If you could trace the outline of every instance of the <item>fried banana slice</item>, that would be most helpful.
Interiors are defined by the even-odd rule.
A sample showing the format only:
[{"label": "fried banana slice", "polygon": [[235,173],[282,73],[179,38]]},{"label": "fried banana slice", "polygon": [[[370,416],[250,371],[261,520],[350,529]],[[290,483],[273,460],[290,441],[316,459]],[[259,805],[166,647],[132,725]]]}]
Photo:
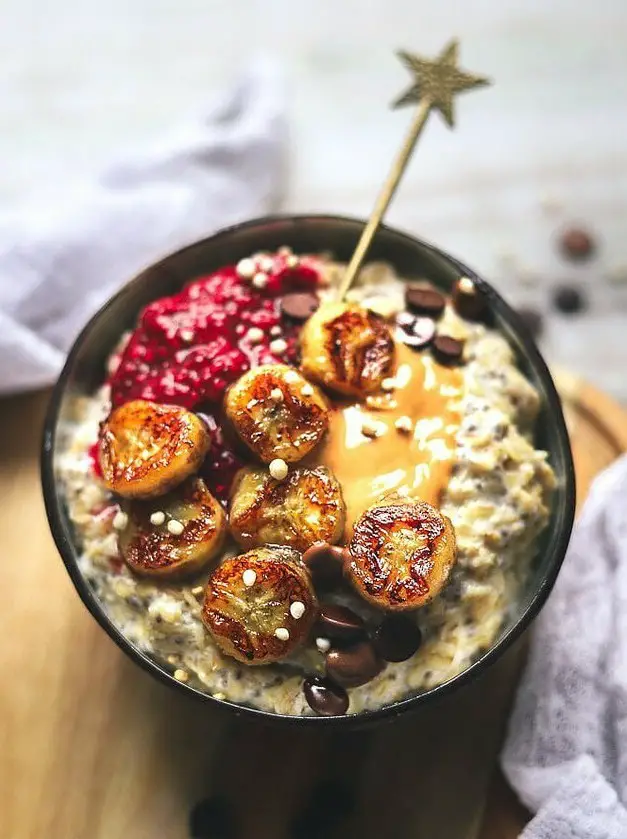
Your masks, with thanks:
[{"label": "fried banana slice", "polygon": [[229,388],[225,397],[225,413],[244,443],[264,462],[268,463],[275,459],[281,459],[288,463],[300,460],[316,446],[328,429],[328,404],[318,388],[312,385],[296,370],[286,365],[262,365],[247,372]]},{"label": "fried banana slice", "polygon": [[226,654],[242,662],[252,665],[267,664],[284,658],[309,637],[319,611],[318,604],[308,573],[297,551],[285,547],[274,546],[255,549],[241,555],[227,559],[214,570],[208,580],[202,612],[202,620],[218,647]]},{"label": "fried banana slice", "polygon": [[286,479],[279,482],[274,480],[265,469],[242,469],[236,478],[232,494],[229,519],[231,533],[237,542],[245,549],[266,544],[277,544],[286,545],[302,552],[318,541],[333,543],[339,540],[343,534],[346,510],[339,483],[326,467],[298,467],[290,471]]},{"label": "fried banana slice", "polygon": [[344,395],[362,396],[378,391],[384,378],[388,377],[393,373],[395,364],[395,344],[385,320],[380,316],[360,306],[334,302],[328,302],[321,306],[304,325],[301,334],[302,369],[304,374],[330,389]]},{"label": "fried banana slice", "polygon": [[124,504],[123,511],[128,519],[119,536],[119,545],[123,558],[131,570],[142,576],[164,579],[176,579],[198,572],[214,558],[222,546],[227,529],[225,512],[201,478],[190,478],[170,494],[150,501],[131,501]]},{"label": "fried banana slice", "polygon": [[364,512],[355,525],[349,548],[350,558],[346,568],[347,575],[358,592],[376,607],[390,611],[402,611],[415,609],[425,605],[437,596],[447,581],[457,554],[455,535],[451,521],[435,508],[425,502],[393,500],[372,506]]},{"label": "fried banana slice", "polygon": [[158,404],[142,400],[134,400],[114,409],[100,427],[98,447],[98,458],[104,480],[108,488],[118,495],[129,498],[148,498],[164,494],[198,470],[210,446],[210,437],[206,426],[198,416],[178,406]]}]

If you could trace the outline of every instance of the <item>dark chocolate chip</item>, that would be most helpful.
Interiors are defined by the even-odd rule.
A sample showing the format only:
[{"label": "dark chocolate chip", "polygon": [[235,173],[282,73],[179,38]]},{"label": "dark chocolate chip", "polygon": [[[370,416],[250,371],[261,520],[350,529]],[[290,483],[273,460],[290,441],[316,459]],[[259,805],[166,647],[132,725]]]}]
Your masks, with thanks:
[{"label": "dark chocolate chip", "polygon": [[542,313],[538,310],[530,307],[518,309],[518,314],[521,319],[533,337],[537,338],[542,333],[543,323],[543,318]]},{"label": "dark chocolate chip", "polygon": [[415,349],[423,349],[431,343],[435,335],[436,328],[435,323],[432,318],[424,317],[412,317],[411,323],[405,326],[399,325],[396,331],[396,340],[406,344]]},{"label": "dark chocolate chip", "polygon": [[331,639],[338,642],[348,642],[358,640],[366,636],[366,630],[364,622],[360,616],[349,608],[338,604],[322,604],[320,611],[316,630],[317,634]]},{"label": "dark chocolate chip", "polygon": [[349,647],[333,648],[328,652],[326,661],[327,673],[334,681],[345,687],[357,687],[370,681],[381,672],[384,666],[371,641],[367,640],[353,644]]},{"label": "dark chocolate chip", "polygon": [[316,295],[312,293],[303,292],[286,294],[281,300],[281,309],[283,316],[297,322],[304,322],[319,308],[319,301]]},{"label": "dark chocolate chip", "polygon": [[335,716],[345,714],[348,708],[349,698],[345,690],[331,679],[315,676],[305,679],[303,686],[306,701],[315,712],[323,716]]},{"label": "dark chocolate chip", "polygon": [[582,291],[574,286],[569,286],[565,285],[556,289],[553,295],[553,303],[556,309],[565,314],[574,314],[579,312],[586,308],[587,302]]},{"label": "dark chocolate chip", "polygon": [[561,235],[559,243],[562,254],[567,258],[573,261],[582,261],[588,259],[594,253],[596,246],[591,234],[581,228],[571,228],[564,231]]},{"label": "dark chocolate chip", "polygon": [[303,560],[307,566],[317,587],[325,589],[333,588],[342,581],[345,550],[338,546],[331,545],[326,542],[316,542],[307,549],[303,555]]},{"label": "dark chocolate chip", "polygon": [[189,821],[189,830],[191,839],[233,839],[236,834],[234,822],[234,813],[232,805],[223,797],[216,796],[198,802],[191,811]]},{"label": "dark chocolate chip", "polygon": [[439,335],[434,338],[433,348],[434,354],[438,361],[444,364],[455,364],[461,362],[463,354],[464,342],[447,335]]},{"label": "dark chocolate chip", "polygon": [[434,318],[440,317],[444,310],[446,302],[444,295],[434,288],[427,286],[408,286],[405,292],[405,299],[407,307],[413,312],[417,314],[430,316]]},{"label": "dark chocolate chip", "polygon": [[387,662],[399,662],[407,660],[419,649],[422,639],[421,631],[413,619],[407,616],[401,615],[393,615],[386,618],[377,629],[375,633],[374,643],[378,653]]},{"label": "dark chocolate chip", "polygon": [[456,283],[453,290],[453,305],[458,315],[463,318],[469,320],[481,320],[487,312],[487,301],[485,295],[470,278],[462,277]]}]

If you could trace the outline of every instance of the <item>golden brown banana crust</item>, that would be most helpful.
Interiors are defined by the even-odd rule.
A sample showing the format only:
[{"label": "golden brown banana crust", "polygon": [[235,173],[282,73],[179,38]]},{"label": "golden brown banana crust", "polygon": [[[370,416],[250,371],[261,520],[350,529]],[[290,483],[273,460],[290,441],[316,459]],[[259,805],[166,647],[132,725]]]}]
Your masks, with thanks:
[{"label": "golden brown banana crust", "polygon": [[[308,638],[318,615],[318,603],[307,571],[298,553],[288,548],[273,546],[253,550],[238,556],[226,559],[211,574],[207,584],[202,613],[203,623],[222,652],[246,664],[257,665],[270,663],[284,658]],[[292,613],[294,603],[302,604],[302,611]],[[245,573],[254,578],[246,581]]]},{"label": "golden brown banana crust", "polygon": [[280,482],[275,481],[265,469],[243,469],[237,476],[233,489],[229,517],[229,523],[232,535],[240,545],[246,549],[266,544],[282,544],[303,552],[316,541],[334,543],[340,539],[344,530],[345,506],[339,483],[328,468],[321,467],[300,467],[290,470],[286,479]]},{"label": "golden brown banana crust", "polygon": [[379,390],[382,380],[393,373],[395,362],[395,345],[388,326],[382,317],[360,306],[334,303],[327,303],[319,308],[305,325],[301,334],[302,368],[306,374],[330,389],[346,395],[366,395]]},{"label": "golden brown banana crust", "polygon": [[346,567],[347,575],[359,593],[372,604],[386,610],[399,611],[415,609],[427,604],[439,593],[446,582],[456,558],[456,544],[453,526],[449,519],[428,503],[419,502],[385,503],[369,507],[357,522],[349,545],[350,559]]},{"label": "golden brown banana crust", "polygon": [[210,438],[207,428],[200,418],[181,407],[154,403],[143,400],[134,400],[115,408],[101,425],[99,434],[98,457],[104,481],[108,488],[118,495],[129,498],[147,498],[164,494],[198,470],[210,446]]},{"label": "golden brown banana crust", "polygon": [[249,371],[230,387],[225,397],[225,412],[240,438],[265,464],[279,458],[289,463],[299,461],[316,446],[328,429],[328,404],[318,388],[307,381],[298,371],[286,365],[262,365]]},{"label": "golden brown banana crust", "polygon": [[[223,544],[226,531],[226,516],[222,507],[209,491],[203,480],[199,478],[190,478],[170,494],[151,501],[134,501],[126,503],[124,510],[128,516],[128,523],[120,534],[119,543],[122,555],[129,568],[138,575],[155,578],[179,579],[198,572],[216,556]],[[171,532],[168,525],[172,521],[180,523],[184,528],[179,535]],[[151,521],[151,516],[162,513],[163,522],[157,525]]]}]

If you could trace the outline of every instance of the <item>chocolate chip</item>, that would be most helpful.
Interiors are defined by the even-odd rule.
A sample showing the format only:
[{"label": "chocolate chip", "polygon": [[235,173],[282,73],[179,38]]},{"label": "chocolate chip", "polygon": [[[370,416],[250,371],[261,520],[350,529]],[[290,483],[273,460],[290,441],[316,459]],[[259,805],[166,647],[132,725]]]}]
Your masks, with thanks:
[{"label": "chocolate chip", "polygon": [[430,317],[420,317],[408,316],[412,319],[409,323],[405,322],[401,323],[400,317],[397,319],[398,327],[396,331],[396,340],[405,344],[415,349],[422,349],[429,345],[435,336],[435,322]]},{"label": "chocolate chip", "polygon": [[311,293],[303,292],[286,294],[281,300],[280,306],[283,316],[297,322],[304,322],[316,311],[319,306],[319,301],[316,295]]},{"label": "chocolate chip", "polygon": [[357,687],[367,683],[380,673],[384,666],[371,641],[367,640],[356,643],[349,647],[333,648],[328,652],[326,661],[327,673],[334,681],[345,687]]},{"label": "chocolate chip", "polygon": [[315,712],[323,716],[333,716],[346,714],[349,703],[349,698],[345,690],[331,679],[315,676],[305,679],[303,686],[306,701]]},{"label": "chocolate chip", "polygon": [[339,584],[342,580],[345,550],[338,546],[331,545],[326,542],[316,542],[304,552],[303,559],[311,574],[316,587],[327,589],[332,588]]},{"label": "chocolate chip", "polygon": [[439,335],[434,339],[433,348],[434,354],[438,361],[444,364],[455,364],[461,362],[463,353],[464,342],[447,335]]},{"label": "chocolate chip", "polygon": [[541,311],[528,307],[530,308],[522,308],[518,309],[518,315],[534,338],[536,338],[541,334],[543,326],[543,317]]},{"label": "chocolate chip", "polygon": [[236,834],[233,807],[225,798],[216,796],[198,802],[191,811],[189,822],[189,830],[191,839],[232,839]]},{"label": "chocolate chip", "polygon": [[481,320],[487,312],[487,301],[485,295],[476,285],[473,280],[467,277],[462,277],[456,283],[453,290],[453,305],[458,315],[462,318],[469,320]]},{"label": "chocolate chip", "polygon": [[582,291],[575,287],[566,285],[556,289],[553,295],[553,303],[556,309],[565,314],[574,314],[579,312],[586,308],[587,302]]},{"label": "chocolate chip", "polygon": [[430,316],[434,318],[439,318],[444,310],[446,302],[444,295],[432,287],[426,286],[408,286],[405,292],[405,299],[407,307],[413,312],[417,314]]},{"label": "chocolate chip", "polygon": [[591,235],[585,230],[581,228],[571,228],[564,231],[561,235],[559,243],[562,254],[567,258],[573,261],[582,261],[588,259],[593,253],[595,249],[595,243]]},{"label": "chocolate chip", "polygon": [[422,640],[422,634],[415,621],[405,615],[394,615],[386,618],[377,629],[375,633],[374,643],[378,653],[385,660],[389,662],[400,662],[409,659],[420,647]]},{"label": "chocolate chip", "polygon": [[323,604],[320,610],[316,632],[318,634],[338,642],[349,642],[364,638],[366,634],[365,624],[361,617],[349,608],[338,604]]}]

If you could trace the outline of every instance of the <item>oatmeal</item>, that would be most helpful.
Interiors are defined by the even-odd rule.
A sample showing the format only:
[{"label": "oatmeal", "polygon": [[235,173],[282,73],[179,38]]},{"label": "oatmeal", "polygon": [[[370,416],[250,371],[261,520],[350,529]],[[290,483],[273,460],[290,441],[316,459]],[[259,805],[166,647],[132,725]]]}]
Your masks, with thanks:
[{"label": "oatmeal", "polygon": [[[97,393],[80,401],[57,468],[81,548],[80,569],[121,633],[178,679],[228,701],[282,714],[351,713],[376,709],[439,684],[460,673],[495,641],[534,555],[536,540],[548,521],[553,475],[544,452],[535,449],[532,438],[540,397],[522,374],[504,337],[481,321],[481,302],[470,280],[459,282],[452,301],[426,285],[406,286],[387,265],[366,265],[342,315],[352,334],[334,332],[335,350],[326,357],[319,341],[343,267],[321,257],[297,257],[286,248],[275,254],[260,254],[189,283],[180,293],[149,304],[111,358],[109,378]],[[155,465],[137,500],[112,494],[101,471],[98,439],[103,421],[113,422],[119,411],[149,403],[176,406],[196,436],[190,438],[195,454]],[[226,391],[230,428],[224,434],[221,406]],[[161,454],[141,442],[148,467]],[[155,558],[165,555],[166,575],[155,577]],[[126,445],[136,445],[141,433],[126,426]],[[157,475],[168,482],[166,495],[158,489]],[[381,537],[375,547],[367,540],[373,531]],[[405,555],[417,558],[404,569]],[[226,535],[225,512],[232,518]],[[418,516],[420,533],[411,532]]]}]

